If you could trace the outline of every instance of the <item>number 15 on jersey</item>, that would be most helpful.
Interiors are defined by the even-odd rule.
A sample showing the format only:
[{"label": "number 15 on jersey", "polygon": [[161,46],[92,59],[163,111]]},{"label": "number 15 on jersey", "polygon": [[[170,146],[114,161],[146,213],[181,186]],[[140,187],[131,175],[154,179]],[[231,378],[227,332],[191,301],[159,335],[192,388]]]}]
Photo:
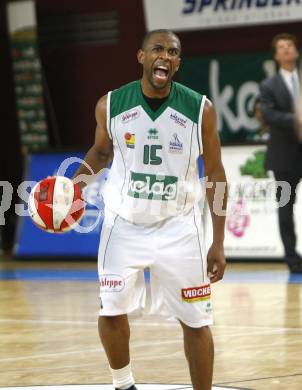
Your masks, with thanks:
[{"label": "number 15 on jersey", "polygon": [[162,149],[162,145],[144,145],[144,149],[143,162],[144,164],[159,165],[162,163],[162,159],[161,157],[157,155],[158,151]]}]

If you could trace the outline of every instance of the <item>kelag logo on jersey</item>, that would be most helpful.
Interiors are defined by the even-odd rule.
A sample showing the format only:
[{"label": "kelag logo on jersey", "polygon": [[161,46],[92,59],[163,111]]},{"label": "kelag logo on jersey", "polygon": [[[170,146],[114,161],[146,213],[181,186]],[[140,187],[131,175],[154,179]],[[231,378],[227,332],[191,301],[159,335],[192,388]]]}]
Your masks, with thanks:
[{"label": "kelag logo on jersey", "polygon": [[164,201],[173,200],[176,198],[177,190],[177,184],[178,178],[174,176],[169,176],[139,173],[133,172],[131,170],[131,173],[128,191],[128,195],[132,197],[137,198],[155,200],[162,200]]}]

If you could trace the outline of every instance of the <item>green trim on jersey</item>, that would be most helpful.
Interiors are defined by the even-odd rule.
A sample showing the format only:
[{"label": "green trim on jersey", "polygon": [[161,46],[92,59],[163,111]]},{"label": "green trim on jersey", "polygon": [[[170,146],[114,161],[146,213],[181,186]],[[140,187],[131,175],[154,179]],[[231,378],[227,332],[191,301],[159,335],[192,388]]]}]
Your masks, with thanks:
[{"label": "green trim on jersey", "polygon": [[148,104],[145,100],[142,93],[140,80],[137,80],[112,91],[110,105],[110,116],[113,118],[118,115],[135,107],[142,106],[144,110],[153,121],[154,121],[164,112],[167,107],[171,107],[191,120],[195,123],[198,123],[200,111],[200,107],[203,96],[189,88],[181,84],[172,81],[170,95],[165,102],[156,111],[152,111]]},{"label": "green trim on jersey", "polygon": [[123,86],[117,89],[112,91],[111,95],[110,108],[110,113],[111,119],[118,115],[135,107],[141,105],[140,95],[138,92],[138,85],[141,83],[138,81],[134,81]]}]

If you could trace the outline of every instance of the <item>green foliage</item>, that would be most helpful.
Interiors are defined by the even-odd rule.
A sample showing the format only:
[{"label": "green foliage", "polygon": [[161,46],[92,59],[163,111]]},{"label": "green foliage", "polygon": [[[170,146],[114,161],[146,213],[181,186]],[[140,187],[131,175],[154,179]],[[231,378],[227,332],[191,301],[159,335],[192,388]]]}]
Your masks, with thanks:
[{"label": "green foliage", "polygon": [[266,178],[268,177],[264,167],[265,151],[257,151],[256,153],[255,151],[253,158],[249,158],[245,163],[245,164],[240,166],[240,171],[242,175],[250,175],[254,178]]}]

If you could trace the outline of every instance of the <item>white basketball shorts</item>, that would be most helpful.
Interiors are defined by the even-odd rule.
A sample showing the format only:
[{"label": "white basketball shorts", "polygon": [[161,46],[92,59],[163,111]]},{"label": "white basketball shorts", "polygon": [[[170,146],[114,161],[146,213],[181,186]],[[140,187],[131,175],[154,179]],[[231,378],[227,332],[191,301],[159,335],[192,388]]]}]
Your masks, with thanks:
[{"label": "white basketball shorts", "polygon": [[203,235],[203,228],[200,214],[193,211],[188,215],[173,217],[152,225],[140,225],[131,223],[116,214],[106,211],[101,234],[98,259],[98,267],[100,286],[100,295],[101,303],[100,316],[112,316],[130,313],[144,308],[146,297],[146,287],[144,277],[144,268],[149,267],[150,271],[151,303],[151,313],[177,318],[190,327],[200,327],[213,324],[211,297],[211,289],[207,273],[207,266]]}]

